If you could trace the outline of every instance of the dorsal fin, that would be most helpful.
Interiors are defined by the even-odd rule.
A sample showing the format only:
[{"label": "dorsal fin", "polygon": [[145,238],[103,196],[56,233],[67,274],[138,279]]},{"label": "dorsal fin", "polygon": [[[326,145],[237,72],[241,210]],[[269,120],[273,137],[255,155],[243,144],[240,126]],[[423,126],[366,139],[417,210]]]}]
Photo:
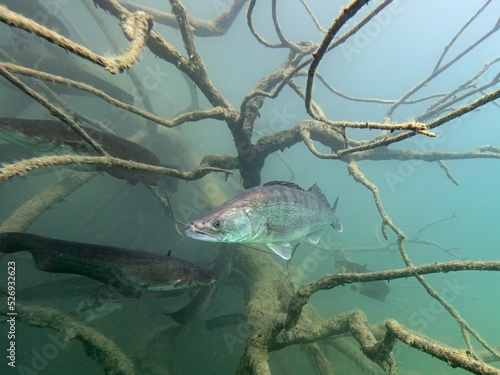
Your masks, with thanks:
[{"label": "dorsal fin", "polygon": [[331,207],[326,197],[317,184],[315,182],[308,190],[308,191],[315,195],[320,201],[328,207]]},{"label": "dorsal fin", "polygon": [[286,181],[271,181],[261,185],[264,186],[271,186],[275,185],[284,186],[297,189],[304,190],[298,185],[294,183]]}]

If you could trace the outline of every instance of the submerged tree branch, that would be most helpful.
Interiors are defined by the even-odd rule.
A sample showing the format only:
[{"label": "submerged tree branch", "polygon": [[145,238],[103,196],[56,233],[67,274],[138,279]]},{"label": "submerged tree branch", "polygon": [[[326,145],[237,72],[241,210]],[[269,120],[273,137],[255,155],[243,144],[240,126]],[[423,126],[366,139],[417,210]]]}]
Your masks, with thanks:
[{"label": "submerged tree branch", "polygon": [[182,114],[171,120],[166,120],[149,112],[118,100],[108,95],[104,92],[82,82],[75,81],[67,78],[23,67],[8,63],[0,63],[0,67],[8,71],[18,73],[28,77],[32,77],[55,83],[64,84],[93,94],[99,97],[113,105],[152,121],[160,125],[168,127],[175,127],[187,122],[191,122],[198,121],[209,118],[223,120],[231,116],[225,108],[217,107],[206,110],[197,110]]},{"label": "submerged tree branch", "polygon": [[113,74],[119,73],[131,67],[139,58],[150,32],[152,25],[152,20],[150,16],[143,12],[139,12],[128,17],[123,20],[123,27],[127,29],[132,40],[130,45],[126,52],[120,56],[106,57],[100,56],[94,53],[85,47],[79,45],[38,23],[17,13],[10,11],[5,7],[1,5],[0,10],[0,21],[12,26],[22,29],[35,35],[41,37],[54,44],[64,49],[103,67]]},{"label": "submerged tree branch", "polygon": [[99,153],[105,156],[109,154],[91,137],[69,116],[62,110],[52,104],[44,97],[24,83],[19,79],[10,73],[7,69],[0,65],[0,74],[5,78],[39,103],[49,110],[51,114],[57,117],[83,139],[95,150]]},{"label": "submerged tree branch", "polygon": [[184,172],[171,168],[150,165],[108,156],[75,156],[67,155],[65,156],[48,156],[24,160],[16,163],[3,166],[0,170],[0,182],[16,176],[25,174],[30,171],[41,168],[68,165],[93,165],[99,167],[108,167],[112,166],[152,173],[161,174],[185,180],[195,180],[201,178],[211,172],[221,172],[227,174],[233,173],[231,171],[224,169],[212,167],[199,167],[189,172]]},{"label": "submerged tree branch", "polygon": [[[188,14],[188,21],[192,28],[194,35],[201,37],[206,37],[221,36],[227,33],[234,21],[245,4],[249,0],[234,0],[227,10],[222,12],[212,20],[209,21],[196,18]],[[143,11],[149,14],[153,17],[155,23],[162,24],[174,28],[179,28],[174,14],[159,11],[156,9],[128,2],[119,2],[123,7],[132,12]]]},{"label": "submerged tree branch", "polygon": [[469,270],[476,271],[500,271],[500,261],[451,261],[401,269],[366,273],[353,273],[329,275],[325,276],[317,281],[303,285],[295,294],[290,302],[286,321],[284,326],[286,330],[292,329],[297,323],[302,309],[312,295],[319,290],[326,290],[335,288],[335,287],[358,282],[365,282],[383,280],[390,280],[428,274],[453,272]]},{"label": "submerged tree branch", "polygon": [[354,16],[362,7],[369,2],[366,0],[353,0],[348,6],[342,9],[328,30],[322,42],[318,48],[313,54],[313,59],[310,65],[308,73],[307,82],[305,102],[306,110],[314,119],[315,115],[311,108],[312,91],[315,73],[318,66],[336,34],[348,20]]},{"label": "submerged tree branch", "polygon": [[[97,331],[83,323],[74,320],[62,314],[57,310],[52,308],[35,306],[26,306],[16,303],[16,320],[22,321],[26,324],[37,327],[48,327],[60,332],[65,340],[78,340],[83,344],[86,354],[102,367],[106,374],[127,375],[134,375],[134,369],[131,360],[120,350],[116,344]],[[7,315],[7,298],[3,296],[0,311],[3,315]]]},{"label": "submerged tree branch", "polygon": [[447,363],[453,367],[460,367],[472,373],[480,375],[488,374],[495,375],[500,374],[500,369],[495,368],[473,358],[468,350],[460,350],[448,348],[436,342],[432,342],[422,338],[417,335],[410,332],[395,320],[388,320],[385,324],[387,331],[382,350],[387,351],[392,351],[395,341],[398,340],[409,346],[429,354]]},{"label": "submerged tree branch", "polygon": [[[316,71],[324,54],[335,49],[371,22],[392,0],[384,0],[339,38],[335,39],[348,20],[355,16],[368,0],[353,0],[337,15],[318,48],[312,41],[291,41],[278,20],[278,1],[272,0],[270,9],[278,44],[267,42],[254,28],[256,0],[249,1],[247,12],[248,27],[259,43],[272,48],[281,48],[289,53],[277,69],[263,77],[243,99],[238,112],[212,83],[197,48],[195,36],[221,35],[226,32],[246,2],[234,0],[228,9],[212,21],[203,21],[190,16],[180,0],[170,0],[172,13],[165,13],[114,0],[94,0],[95,4],[109,12],[120,21],[123,33],[131,42],[128,53],[106,59],[24,17],[0,6],[0,20],[18,27],[106,68],[114,73],[127,69],[135,63],[145,44],[158,57],[171,64],[187,77],[195,107],[166,120],[154,115],[152,108],[146,111],[119,101],[84,83],[9,64],[0,64],[0,73],[66,123],[103,156],[50,156],[26,160],[0,168],[0,182],[38,168],[63,165],[85,165],[101,171],[111,167],[165,175],[187,180],[197,179],[211,172],[223,172],[227,175],[232,169],[239,169],[245,187],[257,186],[266,159],[274,152],[302,143],[318,158],[346,161],[349,173],[372,193],[382,220],[381,233],[388,240],[387,226],[395,232],[398,238],[378,248],[387,248],[396,245],[408,268],[369,273],[328,275],[316,281],[304,285],[295,293],[282,268],[266,254],[243,248],[239,267],[248,277],[249,301],[247,305],[249,336],[237,370],[239,375],[271,375],[268,353],[293,345],[303,345],[313,365],[320,374],[330,375],[333,371],[323,344],[339,341],[339,335],[352,336],[360,346],[355,349],[339,345],[353,363],[372,361],[385,371],[394,372],[396,365],[391,353],[397,340],[471,372],[497,374],[498,370],[477,360],[470,341],[468,331],[494,356],[498,353],[476,333],[451,305],[432,288],[421,275],[466,270],[500,270],[500,262],[446,262],[415,267],[406,253],[404,242],[440,245],[418,238],[424,227],[409,241],[386,212],[377,186],[366,178],[356,165],[359,160],[421,160],[439,163],[451,181],[457,182],[443,160],[478,158],[500,159],[500,147],[486,145],[466,152],[421,151],[383,147],[420,134],[435,136],[430,130],[494,101],[500,96],[500,89],[489,93],[483,92],[498,83],[498,76],[484,84],[479,84],[479,78],[498,58],[494,59],[469,79],[450,92],[434,94],[410,101],[410,96],[493,34],[499,28],[498,24],[447,64],[441,64],[451,45],[491,0],[487,0],[485,4],[454,37],[445,49],[431,75],[397,100],[355,98],[336,90]],[[187,122],[211,118],[224,121],[233,137],[237,155],[206,155],[198,168],[188,172],[115,158],[108,155],[72,121],[72,111],[64,107],[58,108],[11,73],[18,74],[67,85],[89,92],[116,106],[166,127],[174,127]],[[429,295],[440,303],[459,325],[469,352],[446,348],[404,328],[393,321],[386,321],[386,329],[369,327],[363,311],[342,314],[321,320],[308,302],[315,292],[351,283],[393,279],[405,277],[417,278]],[[277,98],[285,86],[290,87],[305,103],[307,111],[314,120],[303,120],[284,130],[260,137],[256,144],[252,141],[257,133],[253,127],[265,100]],[[329,120],[321,106],[312,100],[312,90],[315,77],[321,80],[330,91],[348,100],[389,106],[386,122]],[[37,200],[30,202],[19,212],[24,214],[17,224],[15,214],[2,226],[26,229],[33,221],[25,215],[30,209],[35,218],[53,202],[70,193],[88,179],[76,178],[68,181],[57,194],[41,194],[40,198],[47,197],[47,204]],[[412,121],[391,124],[393,111],[400,106],[435,98],[435,102]],[[177,29],[184,45],[182,53],[165,38],[152,28],[151,18]],[[380,129],[384,132],[366,141],[353,140],[347,136],[346,129]],[[157,128],[163,142],[171,148],[176,140],[173,129]],[[185,155],[189,146],[183,144],[175,152],[183,163],[195,166],[201,156],[195,162]],[[161,192],[154,190],[154,194],[170,216],[175,216],[173,207],[160,196]],[[212,106],[208,109],[198,109],[197,87]],[[479,92],[484,93],[480,99],[456,109],[450,106],[470,98]],[[305,92],[293,79],[304,75],[303,69],[309,65]],[[321,28],[308,5],[301,0],[316,26]],[[315,142],[330,147],[330,153],[320,151]],[[204,194],[209,185],[199,184],[197,193]],[[141,371],[150,371],[148,362],[144,362]],[[173,334],[175,330],[169,328],[161,331]],[[138,359],[146,359],[145,353],[141,352]],[[133,15],[129,9],[141,10]],[[377,373],[376,369],[370,368],[369,373]],[[213,195],[207,198],[213,204]],[[146,350],[153,341],[147,341]]]}]

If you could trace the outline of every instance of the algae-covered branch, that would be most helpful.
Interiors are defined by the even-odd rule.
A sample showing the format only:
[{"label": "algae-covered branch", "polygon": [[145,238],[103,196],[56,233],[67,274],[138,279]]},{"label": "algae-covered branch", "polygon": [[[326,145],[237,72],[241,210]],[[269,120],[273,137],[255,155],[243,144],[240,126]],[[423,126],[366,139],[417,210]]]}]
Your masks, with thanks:
[{"label": "algae-covered branch", "polygon": [[142,374],[204,373],[255,375],[314,373],[324,374],[445,373],[457,367],[474,374],[500,374],[496,324],[498,272],[497,233],[500,143],[498,120],[500,89],[498,3],[490,0],[463,3],[345,0],[339,2],[234,0],[224,1],[171,0],[167,2],[100,0],[0,1],[0,257],[1,267],[16,263],[16,286],[2,285],[2,315],[10,317],[7,300],[14,292],[17,309],[14,357],[23,373]]}]

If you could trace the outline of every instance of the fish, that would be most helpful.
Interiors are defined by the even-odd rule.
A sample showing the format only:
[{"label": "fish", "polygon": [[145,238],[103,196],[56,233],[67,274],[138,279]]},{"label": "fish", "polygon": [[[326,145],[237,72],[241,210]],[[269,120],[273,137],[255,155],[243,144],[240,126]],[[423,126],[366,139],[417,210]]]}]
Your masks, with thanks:
[{"label": "fish", "polygon": [[[100,287],[102,287],[102,283],[82,276],[73,276],[48,282],[20,289],[16,293],[22,297],[23,301],[39,301],[48,300],[67,299],[84,295],[88,295],[95,292]],[[57,294],[53,293],[57,288]]]},{"label": "fish", "polygon": [[[97,155],[92,147],[69,127],[58,121],[1,117],[0,122],[0,137],[8,142],[22,146],[39,155],[44,155],[48,153],[59,155]],[[82,126],[80,127],[93,139],[101,145],[104,150],[114,157],[157,166],[162,166],[159,159],[154,153],[135,143],[121,137],[95,129]],[[125,168],[112,166],[98,165],[97,170],[104,171],[116,178],[127,180],[130,184],[134,185],[140,182],[146,185],[155,186],[159,179],[165,181],[168,190],[173,192],[177,191],[178,180],[174,178]]]},{"label": "fish", "polygon": [[290,242],[305,239],[316,245],[322,236],[325,225],[330,225],[339,232],[343,232],[343,225],[336,216],[338,196],[332,207],[316,183],[306,190],[293,183],[284,181],[272,181],[263,185],[246,190],[210,212],[187,224],[185,228],[185,234],[194,239],[213,242],[246,243],[263,243],[275,253],[284,259],[289,260],[292,254],[292,246]]},{"label": "fish", "polygon": [[217,328],[223,328],[229,325],[242,324],[247,324],[247,314],[241,313],[233,313],[231,314],[221,315],[204,321],[205,328],[210,331]]},{"label": "fish", "polygon": [[164,314],[170,317],[176,322],[183,325],[191,322],[201,317],[211,306],[215,297],[223,282],[225,282],[233,270],[235,264],[239,256],[237,252],[229,250],[226,245],[221,249],[211,270],[217,275],[217,281],[210,285],[202,288],[191,300],[187,305],[177,311],[171,312],[164,308],[160,308],[160,311]]},{"label": "fish", "polygon": [[100,299],[95,296],[92,296],[85,298],[80,302],[79,302],[76,308],[72,313],[82,318],[86,323],[90,323],[101,319],[117,311],[121,311],[122,307],[121,302],[117,300],[105,299]]},{"label": "fish", "polygon": [[4,253],[14,253],[22,251],[29,251],[34,258],[36,267],[40,270],[49,272],[75,274],[90,278],[111,286],[119,293],[124,296],[133,298],[146,297],[161,297],[163,292],[167,292],[178,289],[200,287],[213,283],[216,279],[216,275],[211,271],[186,260],[172,256],[116,247],[68,241],[44,237],[32,234],[16,232],[6,232],[0,234],[0,251]]},{"label": "fish", "polygon": [[[359,289],[359,294],[384,302],[386,297],[391,291],[389,287],[386,282],[381,280],[379,281],[375,281],[365,282],[361,283],[361,287]],[[371,271],[364,266],[357,263],[344,260],[336,260],[335,264],[342,272],[359,273],[367,273]]]}]

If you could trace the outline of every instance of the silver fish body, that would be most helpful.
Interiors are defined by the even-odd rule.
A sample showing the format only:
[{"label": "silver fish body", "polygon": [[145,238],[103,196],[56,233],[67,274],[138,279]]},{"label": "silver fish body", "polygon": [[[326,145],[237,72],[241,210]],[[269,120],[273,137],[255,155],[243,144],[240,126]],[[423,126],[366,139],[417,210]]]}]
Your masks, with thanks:
[{"label": "silver fish body", "polygon": [[252,188],[243,192],[202,217],[187,224],[185,232],[187,236],[200,240],[217,242],[260,243],[265,244],[284,259],[290,259],[292,249],[291,242],[306,238],[313,243],[317,243],[321,237],[325,226],[330,225],[341,232],[343,228],[341,223],[336,216],[337,199],[332,208],[316,183],[310,189],[305,190],[292,183],[280,181],[274,181],[261,186]]},{"label": "silver fish body", "polygon": [[78,305],[76,309],[73,314],[81,316],[86,323],[90,323],[101,319],[117,311],[121,311],[123,305],[117,300],[106,300],[108,299],[101,300],[98,296],[94,296],[83,299]]}]

